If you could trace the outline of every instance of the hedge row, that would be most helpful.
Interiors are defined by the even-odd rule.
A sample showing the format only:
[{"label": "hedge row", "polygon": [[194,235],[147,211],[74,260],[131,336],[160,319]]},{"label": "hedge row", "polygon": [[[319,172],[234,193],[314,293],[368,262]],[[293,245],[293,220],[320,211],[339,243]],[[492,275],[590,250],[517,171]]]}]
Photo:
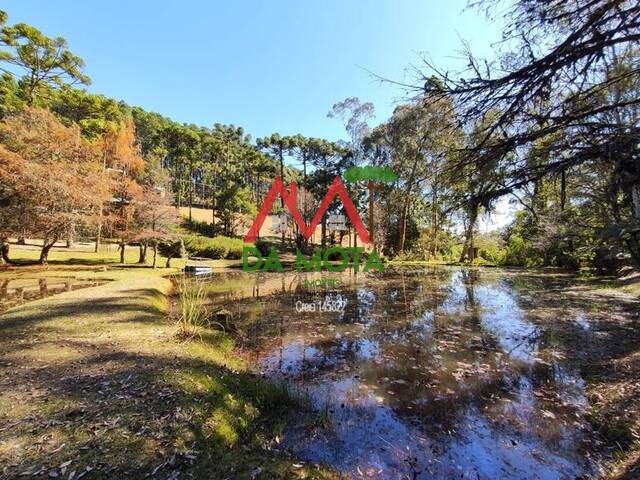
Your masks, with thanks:
[{"label": "hedge row", "polygon": [[214,259],[238,259],[242,258],[242,254],[244,243],[241,239],[225,237],[206,238],[202,236],[192,235],[184,238],[185,246],[190,256],[202,257]]}]

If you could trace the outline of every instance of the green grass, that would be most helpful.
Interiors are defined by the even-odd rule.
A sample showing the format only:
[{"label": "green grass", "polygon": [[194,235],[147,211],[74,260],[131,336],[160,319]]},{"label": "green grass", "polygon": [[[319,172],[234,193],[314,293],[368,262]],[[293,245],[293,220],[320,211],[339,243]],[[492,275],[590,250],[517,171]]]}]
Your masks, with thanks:
[{"label": "green grass", "polygon": [[[50,264],[57,264],[98,265],[119,263],[120,259],[120,254],[117,245],[113,244],[102,244],[99,252],[95,253],[91,247],[87,246],[70,248],[62,247],[53,247],[50,252],[48,258]],[[35,245],[10,245],[10,258],[15,261],[22,263],[37,261],[40,255],[40,248]],[[125,263],[130,264],[137,264],[139,257],[139,248],[134,246],[130,246],[125,248]],[[152,249],[149,247],[147,257],[147,264],[150,265],[152,258]],[[158,265],[163,266],[166,259],[159,255]]]},{"label": "green grass", "polygon": [[[177,307],[168,295],[173,285],[166,275],[176,269],[95,267],[103,262],[111,263],[116,257],[60,249],[51,253],[56,261],[81,257],[89,261],[81,265],[53,264],[47,269],[37,266],[21,266],[0,270],[0,278],[69,277],[111,281],[100,286],[64,293],[17,307],[0,316],[0,462],[9,477],[40,472],[60,478],[90,470],[92,478],[167,478],[173,471],[199,478],[337,478],[333,472],[308,465],[300,468],[296,460],[271,452],[276,436],[282,437],[287,418],[305,411],[305,402],[282,386],[268,382],[253,374],[236,351],[233,338],[221,332],[205,329],[188,341],[179,340],[176,323],[168,318]],[[12,256],[23,259],[33,254],[27,249],[13,247]]]},{"label": "green grass", "polygon": [[[89,249],[55,247],[50,251],[48,263],[52,266],[70,268],[80,268],[94,266],[100,266],[119,265],[120,255],[115,245],[103,245],[97,254]],[[36,246],[30,246],[10,245],[10,258],[17,263],[19,267],[34,263],[39,259],[40,251]],[[125,265],[131,268],[142,267],[148,267],[152,265],[153,252],[149,247],[146,264],[138,264],[139,256],[139,251],[137,247],[127,247],[125,251]],[[218,259],[208,264],[216,268],[221,268],[240,265],[240,261],[236,259]],[[171,268],[181,270],[189,261],[185,259],[174,258],[171,262]],[[158,253],[157,268],[164,269],[166,258]],[[0,276],[3,271],[0,267]]]}]

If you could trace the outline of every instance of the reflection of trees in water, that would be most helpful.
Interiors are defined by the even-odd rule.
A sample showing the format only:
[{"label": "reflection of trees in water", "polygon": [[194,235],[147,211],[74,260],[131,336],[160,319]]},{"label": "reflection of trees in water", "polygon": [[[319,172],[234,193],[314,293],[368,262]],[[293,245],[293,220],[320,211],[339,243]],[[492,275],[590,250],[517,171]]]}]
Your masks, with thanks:
[{"label": "reflection of trees in water", "polygon": [[[483,295],[478,294],[477,287],[507,291],[527,321],[535,323],[530,315],[540,304],[521,305],[519,296],[531,290],[544,290],[544,282],[496,278],[474,269],[428,271],[417,269],[411,272],[389,272],[382,280],[374,279],[362,287],[346,287],[338,291],[348,302],[345,313],[296,313],[296,300],[311,302],[324,296],[323,290],[311,291],[293,288],[281,278],[278,291],[264,296],[261,292],[234,305],[240,334],[247,346],[261,352],[272,352],[279,356],[281,370],[283,349],[294,338],[303,346],[294,352],[296,366],[290,377],[304,381],[309,378],[322,379],[331,374],[338,378],[349,378],[351,369],[357,370],[360,376],[356,383],[369,386],[366,392],[378,391],[398,416],[432,436],[454,431],[470,409],[479,412],[494,411],[496,416],[490,420],[500,422],[508,401],[516,399],[523,384],[529,387],[531,416],[543,409],[556,412],[561,410],[563,371],[555,362],[527,364],[516,360],[503,353],[496,338],[500,331],[489,331],[483,323]],[[371,345],[375,346],[375,358],[371,358]],[[532,392],[545,392],[540,396],[531,396]],[[335,295],[337,291],[327,290],[328,295]]]},{"label": "reflection of trees in water", "polygon": [[[482,349],[467,349],[481,326],[480,308],[475,299],[474,285],[478,278],[477,272],[467,271],[462,274],[462,283],[466,292],[465,305],[468,315],[451,315],[441,310],[447,297],[430,278],[400,275],[404,315],[376,335],[384,361],[380,365],[368,364],[362,374],[364,381],[378,385],[380,390],[394,393],[387,395],[386,403],[399,415],[431,435],[453,430],[472,402],[478,404],[504,390],[505,384],[502,374],[495,366],[495,359],[487,347],[489,342],[482,342]],[[476,377],[473,382],[458,382],[453,375],[454,371],[449,365],[459,362],[470,363],[475,361],[491,362],[492,375],[480,380]],[[419,335],[423,331],[407,318],[431,318],[428,336]],[[444,342],[456,348],[443,351],[439,349],[440,342]],[[450,271],[448,281],[454,281]]]},{"label": "reflection of trees in water", "polygon": [[[571,363],[584,366],[585,374],[590,374],[596,364],[607,364],[612,360],[640,350],[640,302],[619,297],[612,301],[612,297],[605,295],[595,295],[589,292],[584,293],[576,290],[576,279],[572,277],[560,277],[556,278],[524,274],[507,280],[515,293],[515,297],[519,308],[527,320],[544,328],[540,343],[547,348],[562,352],[562,356]],[[593,287],[600,284],[582,279],[578,284],[579,289]],[[590,328],[586,330],[576,320],[580,315],[588,319]],[[630,328],[631,323],[624,321],[634,319],[635,328]]]},{"label": "reflection of trees in water", "polygon": [[[99,285],[104,282],[78,281],[74,279],[62,280],[54,278],[40,278],[38,279],[8,279],[0,280],[0,311],[10,308],[25,302],[34,300],[63,293],[74,289],[83,288]],[[8,289],[12,286],[12,282],[15,286],[12,290]]]}]

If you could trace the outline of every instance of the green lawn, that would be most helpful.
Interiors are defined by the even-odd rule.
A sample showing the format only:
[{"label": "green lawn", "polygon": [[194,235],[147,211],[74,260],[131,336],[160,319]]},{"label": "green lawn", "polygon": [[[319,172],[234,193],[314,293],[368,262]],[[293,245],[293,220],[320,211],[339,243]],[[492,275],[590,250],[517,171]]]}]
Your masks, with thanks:
[{"label": "green lawn", "polygon": [[[207,331],[199,339],[186,342],[177,340],[175,324],[169,318],[172,282],[165,276],[177,270],[109,266],[106,270],[96,264],[114,262],[114,257],[60,249],[52,252],[50,267],[22,266],[0,270],[0,280],[33,277],[70,277],[108,281],[105,285],[68,292],[19,306],[0,316],[0,455],[0,478],[41,474],[55,478],[75,478],[85,471],[88,478],[169,478],[178,474],[202,478],[336,478],[333,473],[312,465],[304,465],[276,451],[287,416],[307,411],[305,404],[280,387],[254,376],[234,348],[233,339],[219,332]],[[31,250],[12,247],[12,258],[27,259],[32,255]],[[87,261],[72,265],[54,262],[81,258]]]}]

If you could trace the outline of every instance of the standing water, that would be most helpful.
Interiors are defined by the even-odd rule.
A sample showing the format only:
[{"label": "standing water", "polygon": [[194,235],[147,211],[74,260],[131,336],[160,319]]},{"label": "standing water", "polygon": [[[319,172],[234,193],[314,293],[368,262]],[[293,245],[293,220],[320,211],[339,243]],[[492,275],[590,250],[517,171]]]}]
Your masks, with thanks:
[{"label": "standing water", "polygon": [[20,278],[16,279],[0,278],[0,313],[17,306],[28,302],[59,294],[70,291],[97,286],[106,282],[102,281],[80,280],[73,278],[42,277],[40,278]]},{"label": "standing water", "polygon": [[[497,270],[432,267],[426,268],[387,270],[384,274],[366,275],[349,273],[308,275],[227,273],[216,275],[211,285],[211,300],[229,317],[241,345],[264,376],[282,381],[307,393],[317,414],[288,425],[283,446],[298,458],[317,463],[325,463],[355,478],[419,479],[436,478],[525,478],[538,479],[573,478],[597,474],[597,463],[590,454],[599,450],[585,417],[588,404],[580,364],[592,351],[592,336],[600,334],[598,325],[614,316],[630,321],[638,315],[629,307],[584,300],[570,291],[576,280],[570,277],[534,275]],[[330,287],[311,287],[303,282],[312,278],[326,280]]]}]

